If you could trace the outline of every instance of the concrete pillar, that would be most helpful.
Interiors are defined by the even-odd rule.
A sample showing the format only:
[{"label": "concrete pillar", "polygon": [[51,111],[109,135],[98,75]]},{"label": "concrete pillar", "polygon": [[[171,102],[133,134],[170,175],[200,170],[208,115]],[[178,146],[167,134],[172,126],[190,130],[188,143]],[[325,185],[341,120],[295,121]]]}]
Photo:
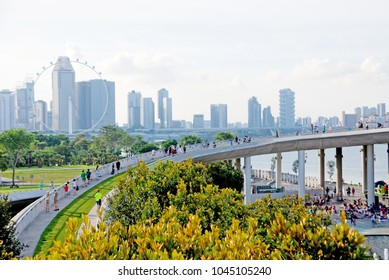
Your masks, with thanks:
[{"label": "concrete pillar", "polygon": [[298,169],[298,179],[299,191],[298,193],[300,198],[304,199],[305,195],[305,151],[303,150],[299,151],[298,152],[298,164],[299,162]]},{"label": "concrete pillar", "polygon": [[319,149],[318,153],[319,159],[319,184],[323,190],[323,197],[325,197],[325,191],[326,187],[325,180],[325,150],[323,149]]},{"label": "concrete pillar", "polygon": [[251,200],[251,157],[244,157],[244,201],[245,205],[249,205],[248,204]]},{"label": "concrete pillar", "polygon": [[369,205],[373,203],[374,203],[374,147],[371,143],[370,145],[367,145],[367,187],[368,199],[368,203]]},{"label": "concrete pillar", "polygon": [[282,169],[281,165],[282,157],[281,153],[277,153],[276,156],[276,186],[277,188],[281,188],[282,184],[281,185],[282,179]]},{"label": "concrete pillar", "polygon": [[235,170],[241,170],[241,158],[236,158],[235,161]]},{"label": "concrete pillar", "polygon": [[[388,177],[389,177],[389,142],[388,144],[387,152],[388,158]],[[388,182],[389,182],[389,178],[388,178]]]},{"label": "concrete pillar", "polygon": [[367,147],[368,146],[364,145],[362,147],[361,153],[362,152],[362,188],[362,192],[363,194],[367,192]]},{"label": "concrete pillar", "polygon": [[337,148],[336,149],[336,167],[337,175],[336,186],[336,190],[337,200],[343,200],[343,184],[342,165],[342,160],[343,156],[342,153],[342,149],[343,148],[339,147]]}]

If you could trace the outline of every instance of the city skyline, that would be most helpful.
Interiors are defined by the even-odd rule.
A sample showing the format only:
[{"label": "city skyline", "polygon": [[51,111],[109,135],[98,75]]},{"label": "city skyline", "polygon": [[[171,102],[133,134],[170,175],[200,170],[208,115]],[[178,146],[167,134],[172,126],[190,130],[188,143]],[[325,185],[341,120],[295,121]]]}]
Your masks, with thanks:
[{"label": "city skyline", "polygon": [[[126,101],[128,92],[132,90],[140,91],[144,97],[151,97],[156,101],[156,91],[165,87],[173,101],[173,120],[192,120],[194,114],[203,114],[206,120],[210,119],[209,104],[228,104],[228,122],[247,122],[247,113],[241,109],[246,108],[248,99],[255,95],[262,106],[270,106],[275,117],[279,116],[278,91],[283,88],[291,88],[295,93],[296,117],[310,116],[314,119],[322,115],[340,117],[343,110],[351,114],[360,105],[375,106],[380,103],[388,103],[389,81],[389,19],[386,15],[389,5],[387,1],[335,1],[253,1],[195,1],[185,2],[170,0],[164,2],[148,0],[137,3],[125,3],[116,0],[108,2],[76,1],[70,0],[61,9],[61,14],[68,14],[73,17],[58,17],[58,8],[54,1],[15,1],[5,0],[0,5],[0,29],[4,39],[1,46],[0,88],[15,91],[17,83],[33,76],[52,61],[63,55],[90,61],[102,72],[102,78],[116,82],[116,120],[119,125],[127,122]],[[93,13],[86,13],[93,6]]]}]

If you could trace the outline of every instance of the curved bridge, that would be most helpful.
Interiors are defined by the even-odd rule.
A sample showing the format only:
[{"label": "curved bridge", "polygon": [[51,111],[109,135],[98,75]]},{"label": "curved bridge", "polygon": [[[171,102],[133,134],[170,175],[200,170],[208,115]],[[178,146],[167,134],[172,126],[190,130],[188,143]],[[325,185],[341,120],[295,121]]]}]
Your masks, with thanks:
[{"label": "curved bridge", "polygon": [[368,195],[368,204],[374,203],[374,144],[388,144],[388,163],[389,161],[389,128],[379,128],[381,129],[361,130],[356,130],[352,131],[314,134],[275,138],[265,138],[248,144],[234,145],[227,145],[223,147],[215,149],[210,148],[197,151],[193,151],[190,155],[194,161],[210,162],[220,160],[235,159],[239,159],[237,164],[240,166],[240,158],[244,158],[245,190],[246,204],[253,200],[250,196],[251,161],[250,157],[265,154],[276,154],[277,164],[276,173],[277,187],[280,187],[281,178],[281,153],[294,151],[298,151],[299,169],[299,196],[305,196],[305,150],[319,150],[320,166],[320,184],[323,188],[324,194],[325,180],[325,166],[324,162],[325,153],[325,149],[332,148],[336,148],[336,164],[337,176],[336,189],[338,199],[343,201],[342,184],[342,147],[362,146],[363,155],[363,189]]}]

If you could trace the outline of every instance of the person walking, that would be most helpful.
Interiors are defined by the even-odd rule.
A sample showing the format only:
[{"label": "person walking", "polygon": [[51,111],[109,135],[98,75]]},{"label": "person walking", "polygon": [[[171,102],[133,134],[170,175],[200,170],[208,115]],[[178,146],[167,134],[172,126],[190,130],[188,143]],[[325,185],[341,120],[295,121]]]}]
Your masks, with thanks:
[{"label": "person walking", "polygon": [[58,194],[57,190],[54,190],[54,211],[58,211],[59,210],[58,203]]},{"label": "person walking", "polygon": [[78,187],[75,179],[73,179],[72,186],[72,191],[74,197],[77,193],[77,189]]},{"label": "person walking", "polygon": [[64,186],[65,197],[67,197],[69,194],[69,182],[67,182]]},{"label": "person walking", "polygon": [[83,169],[80,175],[82,180],[82,187],[85,187],[86,183],[86,174]]},{"label": "person walking", "polygon": [[49,191],[47,191],[45,197],[45,205],[46,205],[45,209],[46,213],[50,211],[50,196]]},{"label": "person walking", "polygon": [[91,173],[90,169],[87,169],[86,176],[87,180],[87,184],[89,185],[91,180]]},{"label": "person walking", "polygon": [[96,203],[98,209],[100,209],[101,205],[102,193],[101,195],[100,189],[98,189],[95,195],[95,199]]},{"label": "person walking", "polygon": [[54,190],[55,186],[52,180],[50,186],[52,190]]}]

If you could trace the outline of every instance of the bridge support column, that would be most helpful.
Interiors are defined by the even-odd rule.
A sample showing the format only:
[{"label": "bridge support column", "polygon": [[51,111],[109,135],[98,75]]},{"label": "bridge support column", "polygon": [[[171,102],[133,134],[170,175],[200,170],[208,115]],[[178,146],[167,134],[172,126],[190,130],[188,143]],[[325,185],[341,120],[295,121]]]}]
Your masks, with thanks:
[{"label": "bridge support column", "polygon": [[244,201],[245,205],[248,205],[249,202],[251,202],[251,157],[244,157]]},{"label": "bridge support column", "polygon": [[343,200],[343,184],[342,165],[342,160],[343,156],[342,153],[342,149],[343,148],[340,147],[336,148],[336,156],[335,154],[336,160],[336,167],[337,175],[336,186],[336,190],[337,200]]},{"label": "bridge support column", "polygon": [[236,158],[235,161],[235,166],[234,164],[235,170],[241,170],[241,158]]},{"label": "bridge support column", "polygon": [[298,193],[300,198],[304,199],[305,195],[305,151],[303,150],[299,151],[298,152],[298,164],[299,162],[298,169],[298,177],[299,191]]},{"label": "bridge support column", "polygon": [[367,147],[368,146],[364,145],[362,147],[361,153],[362,152],[362,188],[362,192],[364,195],[367,191],[367,185],[368,187],[367,178]]},{"label": "bridge support column", "polygon": [[277,153],[276,156],[276,186],[277,188],[281,188],[282,178],[282,166],[281,168],[282,157],[281,153]]},{"label": "bridge support column", "polygon": [[[387,147],[387,155],[388,155],[388,177],[389,177],[389,143],[388,143],[388,147]],[[389,180],[389,179],[388,179]],[[389,182],[389,181],[388,181]]]},{"label": "bridge support column", "polygon": [[320,149],[318,150],[319,162],[319,173],[320,179],[319,183],[321,187],[323,190],[323,196],[324,198],[326,194],[325,191],[326,187],[325,180],[325,151],[324,149]]},{"label": "bridge support column", "polygon": [[367,145],[367,187],[368,199],[368,203],[369,205],[373,203],[374,203],[374,156],[374,145],[370,144],[371,145]]}]

